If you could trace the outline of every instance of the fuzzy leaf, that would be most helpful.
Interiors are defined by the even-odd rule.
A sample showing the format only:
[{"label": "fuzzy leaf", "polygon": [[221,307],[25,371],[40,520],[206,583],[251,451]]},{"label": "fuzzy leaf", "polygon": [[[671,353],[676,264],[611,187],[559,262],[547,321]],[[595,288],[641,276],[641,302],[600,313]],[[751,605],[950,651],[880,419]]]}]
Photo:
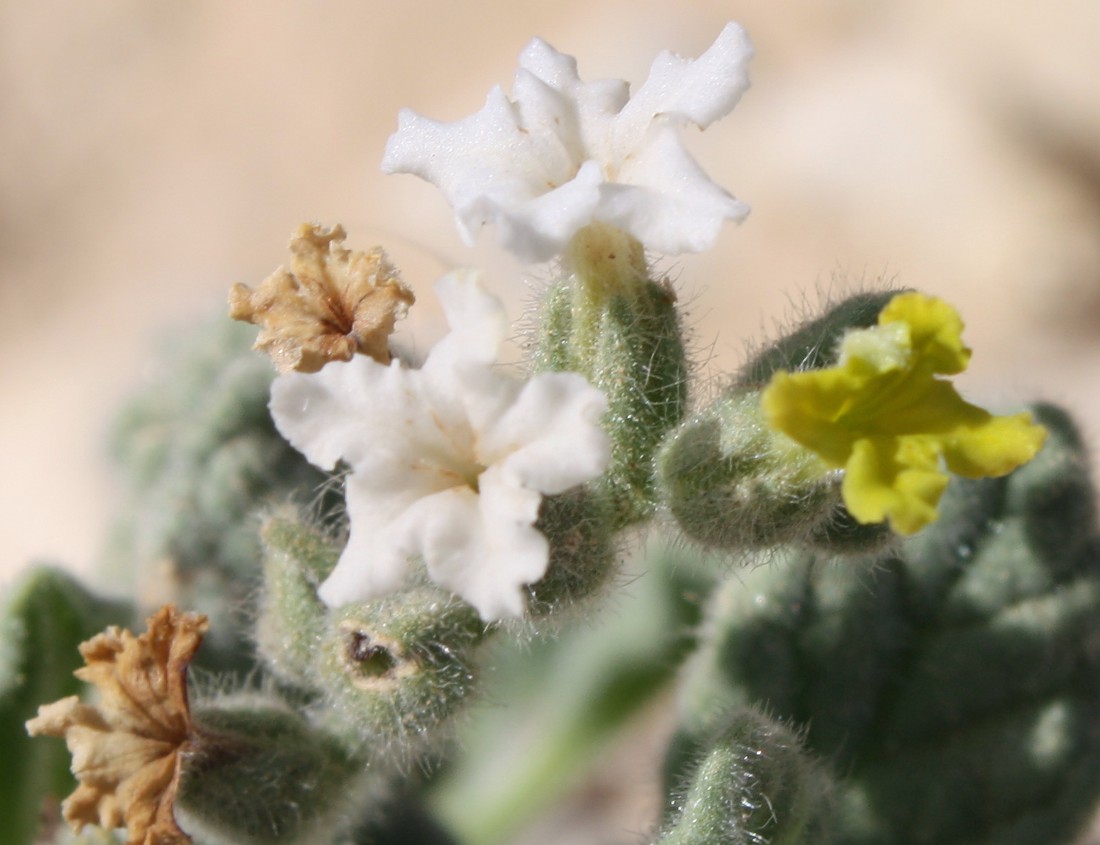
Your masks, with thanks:
[{"label": "fuzzy leaf", "polygon": [[62,741],[30,738],[24,725],[40,704],[78,693],[84,685],[71,674],[83,663],[77,646],[110,623],[128,623],[132,612],[127,604],[94,596],[69,575],[58,569],[42,566],[30,570],[12,587],[0,616],[0,758],[6,762],[0,767],[0,813],[5,841],[16,843],[30,842],[38,828],[45,801],[55,804],[76,785],[69,769],[69,755]]},{"label": "fuzzy leaf", "polygon": [[614,610],[595,624],[574,626],[556,638],[532,642],[499,641],[490,661],[495,670],[485,692],[488,702],[508,702],[507,708],[491,705],[476,712],[460,736],[464,753],[439,783],[432,797],[440,817],[461,841],[475,845],[495,845],[512,840],[516,833],[565,792],[611,742],[669,684],[681,659],[694,644],[692,631],[698,620],[698,596],[711,588],[710,576],[682,555],[669,550],[648,560],[647,569],[616,602]]},{"label": "fuzzy leaf", "polygon": [[324,488],[325,476],[313,468],[275,431],[267,406],[273,372],[269,362],[248,348],[255,331],[220,317],[216,325],[200,326],[164,351],[153,379],[121,412],[113,436],[113,452],[127,475],[129,499],[105,557],[110,567],[125,578],[136,578],[140,595],[153,594],[158,602],[174,601],[219,620],[205,642],[196,665],[220,670],[247,666],[249,605],[260,577],[259,509],[293,495],[308,499]]},{"label": "fuzzy leaf", "polygon": [[894,556],[872,567],[796,552],[732,579],[715,597],[702,648],[693,661],[683,695],[688,716],[677,746],[708,729],[710,713],[755,702],[786,722],[806,726],[806,744],[847,776],[840,793],[837,841],[850,845],[933,845],[946,842],[1039,845],[1069,841],[1091,814],[1100,793],[1100,646],[1100,548],[1087,460],[1077,433],[1063,411],[1041,405],[1034,415],[1051,432],[1046,446],[1034,462],[1001,479],[953,481],[942,503],[943,519],[908,541]]},{"label": "fuzzy leaf", "polygon": [[312,728],[301,715],[272,697],[261,699],[250,693],[240,693],[194,709],[198,736],[183,769],[175,808],[182,826],[199,842],[230,842],[234,845],[313,845],[334,842],[336,834],[348,825],[349,814],[378,810],[382,775],[369,770],[364,760],[348,753],[332,736]]}]

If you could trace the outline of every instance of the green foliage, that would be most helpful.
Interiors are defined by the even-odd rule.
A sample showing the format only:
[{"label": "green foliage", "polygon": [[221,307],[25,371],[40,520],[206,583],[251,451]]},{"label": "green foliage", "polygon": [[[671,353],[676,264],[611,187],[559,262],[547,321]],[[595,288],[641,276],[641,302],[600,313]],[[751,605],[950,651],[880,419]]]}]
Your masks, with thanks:
[{"label": "green foliage", "polygon": [[930,845],[947,842],[1039,845],[1066,840],[1086,821],[1100,793],[1100,649],[1100,550],[1087,463],[1078,435],[1064,413],[1045,405],[1034,410],[1051,435],[1037,460],[1002,479],[953,482],[942,504],[942,518],[874,567],[793,550],[728,582],[712,601],[702,649],[692,660],[684,690],[685,724],[669,758],[673,780],[685,763],[684,749],[711,730],[712,713],[756,703],[789,724],[806,726],[806,746],[846,775],[839,792],[836,841],[849,845]]},{"label": "green foliage", "polygon": [[687,365],[675,295],[668,284],[644,279],[628,290],[604,290],[579,272],[548,289],[544,301],[538,348],[533,352],[538,369],[578,371],[606,394],[609,403],[604,425],[612,441],[611,463],[597,487],[608,503],[608,514],[617,529],[652,516],[657,500],[653,474],[653,456],[665,433],[682,419],[687,402]]},{"label": "green foliage", "polygon": [[756,845],[816,845],[826,841],[831,822],[834,781],[829,773],[803,749],[801,737],[781,723],[749,708],[725,714],[718,728],[701,743],[697,759],[690,762],[691,775],[684,791],[673,799],[674,818],[658,841],[659,845]]},{"label": "green foliage", "polygon": [[205,845],[285,845],[331,841],[337,830],[347,826],[348,813],[353,807],[361,811],[367,801],[378,800],[377,778],[367,774],[365,761],[348,754],[340,742],[311,728],[301,716],[271,696],[241,693],[196,707],[193,712],[197,733],[186,759],[175,807],[179,825]]},{"label": "green foliage", "polygon": [[273,370],[268,359],[249,350],[255,330],[221,318],[165,351],[156,375],[118,416],[111,448],[129,483],[129,500],[106,557],[112,568],[138,580],[139,593],[151,593],[219,620],[205,642],[200,662],[213,668],[241,667],[248,628],[246,608],[259,582],[258,509],[292,495],[313,497],[326,479],[276,432],[266,407]]},{"label": "green foliage", "polygon": [[544,497],[536,526],[545,536],[549,544],[549,560],[546,575],[536,583],[528,587],[528,613],[533,619],[542,620],[559,615],[598,594],[613,578],[618,570],[618,548],[612,535],[609,516],[600,497],[585,488],[579,488],[556,496]]},{"label": "green foliage", "polygon": [[459,845],[423,805],[419,797],[412,793],[407,784],[410,794],[391,793],[387,794],[384,807],[368,814],[367,819],[358,825],[345,836],[338,837],[332,845]]},{"label": "green foliage", "polygon": [[59,801],[73,790],[75,782],[69,771],[70,757],[61,739],[29,737],[24,724],[35,715],[39,706],[81,692],[83,684],[73,677],[73,671],[84,664],[77,646],[110,624],[129,624],[133,611],[127,603],[100,598],[83,588],[74,578],[55,568],[40,566],[27,571],[11,589],[0,612],[0,760],[0,810],[4,842],[29,843],[37,830],[44,801]]},{"label": "green foliage", "polygon": [[770,429],[763,417],[757,391],[731,391],[672,431],[666,439],[657,457],[657,476],[663,498],[678,527],[693,540],[709,547],[739,550],[767,548],[786,542],[803,542],[822,532],[840,508],[839,481],[811,452],[793,446],[790,440]]},{"label": "green foliage", "polygon": [[338,550],[332,539],[304,522],[300,514],[291,506],[284,506],[265,521],[260,532],[263,548],[263,586],[258,604],[255,637],[257,649],[268,670],[282,681],[304,688],[313,686],[313,663],[320,648],[327,610],[316,594],[317,587],[332,569],[338,556]]},{"label": "green foliage", "polygon": [[849,297],[829,307],[824,315],[803,323],[795,330],[755,354],[739,371],[732,386],[739,388],[762,388],[778,370],[795,371],[826,368],[836,364],[839,342],[848,329],[869,327],[876,324],[880,310],[901,290],[885,290],[860,293]]},{"label": "green foliage", "polygon": [[556,637],[526,642],[502,637],[492,644],[484,663],[494,667],[483,692],[486,705],[474,711],[459,737],[463,754],[450,765],[431,796],[440,816],[466,845],[497,845],[508,841],[575,782],[643,710],[668,689],[680,663],[696,642],[692,633],[699,620],[699,597],[709,591],[713,576],[692,557],[664,548],[649,557],[611,604],[588,621],[566,627]]}]

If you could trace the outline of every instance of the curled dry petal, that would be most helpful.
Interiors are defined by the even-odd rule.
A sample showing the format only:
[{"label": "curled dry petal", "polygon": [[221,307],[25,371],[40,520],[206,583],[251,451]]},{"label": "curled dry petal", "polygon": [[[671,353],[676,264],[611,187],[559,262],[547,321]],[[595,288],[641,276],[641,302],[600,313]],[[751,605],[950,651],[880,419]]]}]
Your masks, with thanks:
[{"label": "curled dry petal", "polygon": [[254,347],[268,353],[279,371],[317,372],[329,361],[348,361],[357,353],[367,355],[382,363],[389,363],[388,339],[397,321],[415,300],[380,246],[365,252],[354,252],[342,246],[346,233],[340,225],[327,229],[304,223],[289,244],[294,257],[290,269],[280,268],[255,289],[239,283],[230,290],[230,317],[262,327]]},{"label": "curled dry petal", "polygon": [[148,632],[139,636],[114,626],[80,645],[86,665],[74,673],[97,688],[100,697],[97,705],[86,705],[75,695],[41,707],[37,716],[26,723],[29,734],[64,737],[73,757],[72,770],[80,784],[62,805],[63,815],[75,831],[90,823],[109,829],[125,826],[128,831],[127,845],[166,845],[191,841],[175,823],[173,809],[182,758],[194,734],[187,697],[187,669],[208,626],[205,615],[182,613],[169,604],[148,619]]}]

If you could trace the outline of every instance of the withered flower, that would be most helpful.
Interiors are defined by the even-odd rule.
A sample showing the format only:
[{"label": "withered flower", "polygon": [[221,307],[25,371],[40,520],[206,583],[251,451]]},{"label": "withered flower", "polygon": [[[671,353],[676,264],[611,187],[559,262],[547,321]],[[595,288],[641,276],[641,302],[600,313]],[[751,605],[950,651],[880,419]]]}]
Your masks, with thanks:
[{"label": "withered flower", "polygon": [[74,695],[39,708],[38,715],[26,723],[29,734],[63,737],[73,757],[71,770],[81,783],[62,805],[63,816],[77,832],[87,823],[109,829],[125,826],[128,832],[127,845],[174,845],[191,841],[174,820],[173,811],[182,760],[194,734],[187,697],[187,669],[207,628],[206,616],[181,612],[173,605],[166,605],[148,619],[148,632],[139,636],[114,626],[79,646],[86,665],[75,672],[76,676],[98,688],[99,704],[87,706]]},{"label": "withered flower", "polygon": [[243,284],[234,285],[229,294],[230,317],[262,327],[254,347],[268,353],[279,371],[318,372],[328,361],[348,361],[357,353],[365,354],[386,365],[391,359],[387,341],[398,318],[403,317],[415,299],[380,246],[365,252],[354,252],[342,246],[347,233],[338,225],[329,229],[303,223],[289,243],[293,256],[290,270],[281,267],[254,290]]}]

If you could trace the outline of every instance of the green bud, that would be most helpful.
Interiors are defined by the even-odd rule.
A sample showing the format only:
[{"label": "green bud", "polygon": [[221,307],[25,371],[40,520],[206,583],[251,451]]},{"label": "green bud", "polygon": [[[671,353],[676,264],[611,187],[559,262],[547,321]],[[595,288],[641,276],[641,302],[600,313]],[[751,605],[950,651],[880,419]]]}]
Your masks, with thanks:
[{"label": "green bud", "polygon": [[595,595],[611,581],[618,569],[617,549],[598,497],[582,487],[560,495],[545,497],[542,502],[536,527],[545,535],[549,544],[549,561],[546,576],[528,588],[528,615],[532,618],[554,617],[561,611]]},{"label": "green bud", "polygon": [[475,609],[452,595],[430,586],[415,587],[368,602],[328,609],[317,597],[316,588],[334,567],[340,548],[325,532],[304,523],[293,510],[283,509],[266,522],[263,529],[265,583],[260,602],[256,638],[261,655],[277,677],[318,698],[312,709],[316,719],[351,748],[404,760],[422,752],[446,732],[476,686],[475,651],[487,632]]},{"label": "green bud", "polygon": [[326,533],[304,523],[294,511],[285,508],[267,521],[263,530],[265,583],[259,606],[256,641],[264,661],[277,677],[316,699],[311,706],[312,718],[352,750],[405,762],[429,750],[438,739],[444,738],[476,686],[475,651],[487,632],[475,609],[453,595],[429,586],[418,586],[371,601],[329,609],[316,597],[317,586],[334,567],[340,548]]},{"label": "green bud", "polygon": [[336,739],[311,728],[301,716],[267,696],[240,694],[193,708],[195,733],[184,759],[175,806],[176,818],[181,827],[198,841],[211,845],[290,845],[330,841],[354,807],[358,813],[377,787],[374,776],[365,774],[366,762],[349,754]]},{"label": "green bud", "polygon": [[784,542],[800,542],[815,534],[824,536],[840,505],[839,478],[814,455],[767,425],[760,407],[759,394],[754,391],[732,391],[669,433],[657,456],[657,478],[663,499],[678,525],[688,537],[707,546],[729,549],[767,548]]},{"label": "green bud", "polygon": [[657,506],[653,475],[653,455],[665,432],[678,423],[684,412],[687,394],[687,365],[675,295],[667,282],[651,280],[641,244],[626,233],[605,224],[595,224],[578,233],[563,261],[564,276],[546,292],[534,361],[539,370],[578,371],[607,395],[609,405],[604,424],[613,444],[609,469],[596,487],[609,504],[608,514],[617,528],[648,518]]},{"label": "green bud", "polygon": [[328,612],[313,665],[314,685],[323,695],[325,724],[340,734],[349,746],[370,749],[372,755],[387,755],[402,761],[428,750],[446,735],[477,685],[475,651],[487,632],[475,609],[449,594],[428,586],[396,593],[370,602],[347,605]]},{"label": "green bud", "polygon": [[853,328],[866,328],[876,324],[879,312],[900,290],[859,293],[829,307],[823,316],[806,322],[779,340],[772,343],[752,357],[738,372],[734,385],[743,388],[760,388],[767,384],[778,370],[795,371],[826,368],[837,364],[839,343],[846,331]]},{"label": "green bud", "polygon": [[313,664],[320,647],[327,610],[316,594],[317,587],[334,567],[340,550],[327,535],[307,524],[293,508],[284,507],[266,520],[261,530],[264,581],[259,602],[255,638],[258,651],[269,669],[283,681],[308,688],[313,682]]},{"label": "green bud", "polygon": [[772,845],[803,845],[826,842],[834,795],[833,782],[826,770],[803,749],[800,736],[779,722],[748,708],[726,717],[722,726],[706,739],[685,791],[673,802],[674,819],[658,841],[659,845],[755,845],[766,842]]}]

